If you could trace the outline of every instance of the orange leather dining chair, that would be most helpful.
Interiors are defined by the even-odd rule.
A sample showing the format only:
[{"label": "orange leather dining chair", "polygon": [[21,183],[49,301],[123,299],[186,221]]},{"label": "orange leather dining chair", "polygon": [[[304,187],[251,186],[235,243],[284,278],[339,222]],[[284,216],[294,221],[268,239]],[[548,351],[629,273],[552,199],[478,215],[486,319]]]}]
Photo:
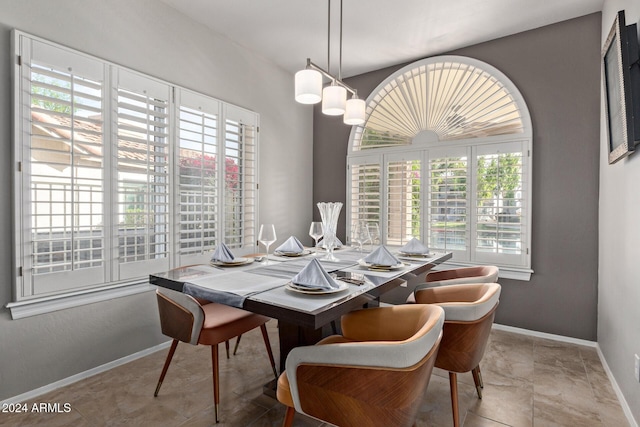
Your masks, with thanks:
[{"label": "orange leather dining chair", "polygon": [[441,338],[444,313],[440,307],[415,304],[365,309],[344,315],[341,320],[342,335],[333,335],[323,339],[317,345],[295,348],[289,354],[286,361],[286,370],[278,379],[277,399],[287,407],[283,426],[291,426],[296,411],[341,427],[382,426],[410,426],[414,424],[418,409],[428,385]]},{"label": "orange leather dining chair", "polygon": [[472,283],[496,283],[498,279],[499,269],[497,266],[472,266],[445,270],[431,271],[426,275],[424,283],[417,286],[412,294],[407,299],[407,303],[415,303],[415,292],[422,288],[457,284]]},{"label": "orange leather dining chair", "polygon": [[210,303],[204,304],[192,297],[183,293],[167,289],[158,289],[156,292],[162,333],[173,339],[155,391],[154,396],[157,396],[178,344],[180,341],[195,345],[201,344],[211,346],[215,413],[216,424],[219,420],[219,369],[218,344],[238,336],[255,328],[260,327],[274,376],[278,377],[272,352],[265,324],[270,318],[218,303]]},{"label": "orange leather dining chair", "polygon": [[479,364],[484,354],[499,300],[501,288],[498,283],[480,283],[478,284],[464,284],[429,287],[417,290],[415,294],[417,305],[426,304],[437,305],[443,308],[445,312],[445,320],[443,330],[443,337],[435,363],[436,367],[449,371],[450,386],[454,427],[459,427],[459,417],[457,383],[457,374],[471,371],[479,398],[483,398],[481,390],[483,386],[479,371]]}]

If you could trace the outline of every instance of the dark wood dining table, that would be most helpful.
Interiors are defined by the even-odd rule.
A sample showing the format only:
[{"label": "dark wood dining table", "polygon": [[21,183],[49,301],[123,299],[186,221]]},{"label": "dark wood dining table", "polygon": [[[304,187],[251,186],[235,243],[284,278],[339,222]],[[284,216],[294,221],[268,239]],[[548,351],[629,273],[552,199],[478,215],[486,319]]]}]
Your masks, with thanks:
[{"label": "dark wood dining table", "polygon": [[334,323],[344,314],[361,308],[379,305],[380,297],[392,290],[406,285],[408,281],[451,258],[452,253],[433,253],[426,257],[401,258],[404,264],[402,268],[386,271],[366,268],[359,259],[365,255],[349,248],[334,252],[341,261],[337,262],[321,261],[322,266],[342,283],[341,278],[351,282],[344,291],[327,295],[312,295],[293,292],[284,285],[295,275],[295,271],[302,269],[314,256],[322,260],[323,254],[319,252],[305,257],[291,258],[269,256],[269,265],[265,267],[264,262],[253,262],[244,266],[232,267],[188,266],[150,275],[150,283],[157,286],[184,292],[186,282],[188,287],[194,284],[204,293],[197,295],[215,302],[226,303],[217,299],[216,282],[229,281],[235,277],[246,282],[255,278],[255,282],[280,280],[282,283],[265,290],[247,294],[239,306],[245,310],[267,316],[278,320],[280,372],[284,371],[286,358],[290,350],[298,346],[314,344],[324,336],[333,332]]}]

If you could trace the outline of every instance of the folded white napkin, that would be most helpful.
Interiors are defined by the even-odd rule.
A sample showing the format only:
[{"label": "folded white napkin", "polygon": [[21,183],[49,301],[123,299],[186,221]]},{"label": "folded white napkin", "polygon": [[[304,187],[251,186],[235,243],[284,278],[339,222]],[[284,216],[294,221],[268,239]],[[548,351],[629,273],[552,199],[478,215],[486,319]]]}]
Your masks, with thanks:
[{"label": "folded white napkin", "polygon": [[304,267],[297,275],[292,278],[292,283],[299,286],[311,288],[316,288],[328,290],[340,288],[340,286],[326,271],[322,266],[318,260],[314,258],[311,262]]},{"label": "folded white napkin", "polygon": [[[335,239],[334,248],[339,248],[343,246],[343,244],[336,236]],[[323,238],[318,243],[316,247],[321,248],[326,248],[326,245]]]},{"label": "folded white napkin", "polygon": [[364,258],[364,261],[371,265],[392,266],[397,266],[400,262],[395,256],[390,253],[388,249],[384,246],[380,246]]},{"label": "folded white napkin", "polygon": [[234,256],[227,246],[223,242],[218,245],[211,258],[211,261],[224,262],[232,262],[235,258]]},{"label": "folded white napkin", "polygon": [[426,246],[416,238],[413,238],[399,250],[407,254],[426,254],[429,252],[429,248]]},{"label": "folded white napkin", "polygon": [[289,253],[301,253],[304,251],[304,247],[301,243],[295,236],[291,236],[291,237],[276,249],[276,251],[280,252]]}]

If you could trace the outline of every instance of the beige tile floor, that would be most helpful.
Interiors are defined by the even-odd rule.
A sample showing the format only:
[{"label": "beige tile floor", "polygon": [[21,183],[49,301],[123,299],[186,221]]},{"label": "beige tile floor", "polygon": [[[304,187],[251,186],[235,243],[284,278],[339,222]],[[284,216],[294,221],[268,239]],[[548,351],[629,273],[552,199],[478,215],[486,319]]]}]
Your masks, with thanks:
[{"label": "beige tile floor", "polygon": [[[476,397],[471,374],[459,375],[459,384],[461,419],[464,427],[529,426],[600,426],[617,427],[629,425],[594,348],[570,344],[493,330],[481,368],[485,385],[482,401]],[[35,402],[70,404],[71,411],[66,413],[41,414],[37,413],[13,414],[0,413],[0,425],[5,426],[186,426],[210,426],[214,424],[210,355],[209,348],[180,344],[158,397],[154,398],[153,393],[167,350],[161,351],[38,397],[28,403],[30,407]],[[270,369],[259,330],[255,330],[243,336],[238,354],[221,360],[221,420],[218,426],[280,426],[285,410],[277,401],[262,394],[262,384],[270,379]],[[435,369],[416,422],[417,426],[452,426],[447,372]],[[322,426],[326,424],[297,414],[294,426]],[[273,348],[277,349],[276,321],[269,321],[268,326]]]}]

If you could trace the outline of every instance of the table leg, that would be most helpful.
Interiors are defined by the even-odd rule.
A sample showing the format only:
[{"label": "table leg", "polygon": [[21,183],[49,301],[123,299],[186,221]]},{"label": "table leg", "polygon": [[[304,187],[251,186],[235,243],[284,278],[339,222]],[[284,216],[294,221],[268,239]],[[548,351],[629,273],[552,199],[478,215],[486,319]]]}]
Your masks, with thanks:
[{"label": "table leg", "polygon": [[[302,327],[298,325],[280,320],[278,322],[279,344],[279,373],[285,372],[286,357],[293,348],[301,346],[313,345],[322,339],[323,337],[331,334],[330,324],[324,327],[316,330]],[[263,386],[263,393],[275,399],[276,398],[277,380],[271,380]]]},{"label": "table leg", "polygon": [[305,328],[295,324],[281,321],[279,321],[278,328],[279,328],[280,372],[284,372],[285,368],[286,357],[293,348],[301,346],[313,345],[319,341],[329,333],[323,333],[324,328],[314,330],[309,328]]}]

